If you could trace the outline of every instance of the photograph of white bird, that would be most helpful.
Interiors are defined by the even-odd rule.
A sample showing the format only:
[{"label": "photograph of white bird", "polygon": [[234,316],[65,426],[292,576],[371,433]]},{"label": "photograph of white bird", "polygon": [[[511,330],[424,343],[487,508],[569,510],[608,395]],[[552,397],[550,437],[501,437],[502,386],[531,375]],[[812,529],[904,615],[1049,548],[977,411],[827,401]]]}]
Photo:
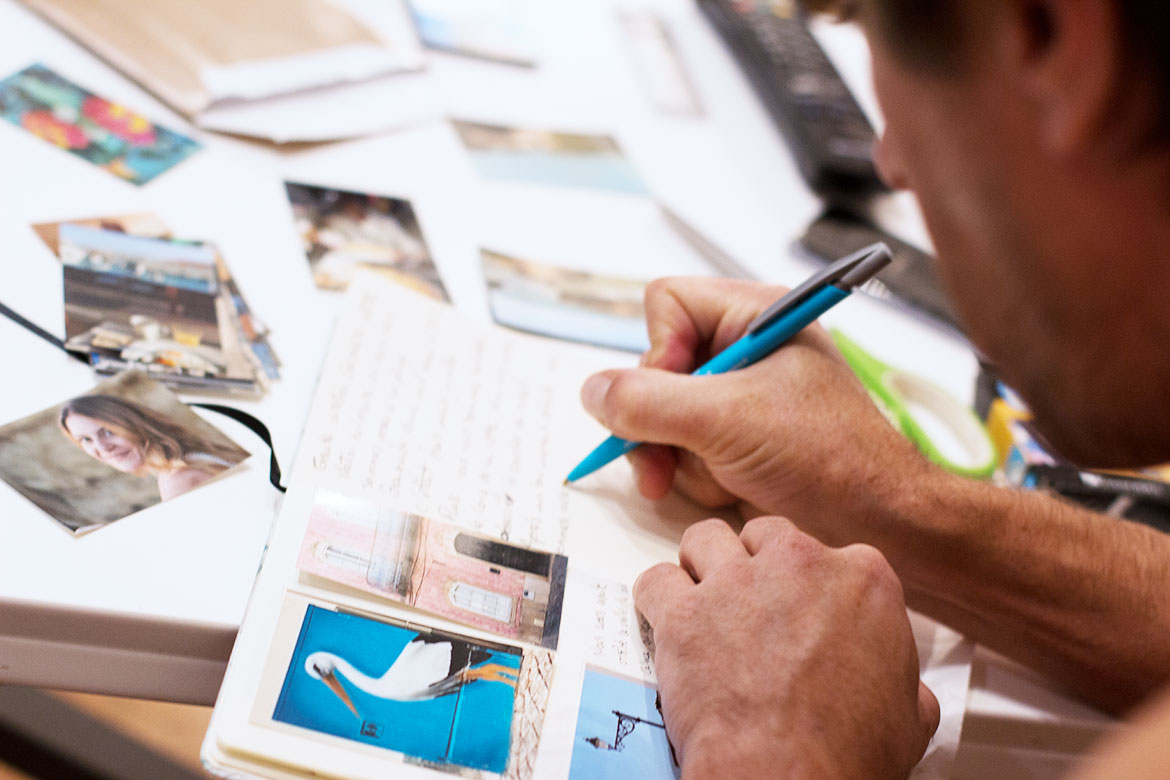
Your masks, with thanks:
[{"label": "photograph of white bird", "polygon": [[380,678],[371,677],[340,656],[326,651],[313,652],[305,660],[305,671],[310,677],[323,681],[357,718],[363,719],[338,677],[340,677],[372,697],[402,702],[428,701],[459,692],[464,687],[478,681],[507,684],[515,690],[518,680],[518,669],[497,663],[475,666],[492,657],[492,652],[438,636],[419,635],[405,646],[391,665]]}]

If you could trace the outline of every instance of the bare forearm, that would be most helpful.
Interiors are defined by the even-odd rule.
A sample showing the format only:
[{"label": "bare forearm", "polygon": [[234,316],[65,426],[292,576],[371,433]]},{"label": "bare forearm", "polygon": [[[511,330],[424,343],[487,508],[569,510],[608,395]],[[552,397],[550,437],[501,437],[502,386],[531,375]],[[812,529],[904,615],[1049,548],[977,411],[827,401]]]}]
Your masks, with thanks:
[{"label": "bare forearm", "polygon": [[1130,780],[1137,778],[1170,777],[1170,756],[1164,747],[1170,739],[1170,691],[1166,691],[1127,729],[1119,730],[1110,740],[1094,749],[1094,754],[1068,780]]},{"label": "bare forearm", "polygon": [[906,494],[899,508],[870,526],[873,538],[861,539],[881,548],[903,580],[909,604],[958,629],[976,641],[1051,676],[1088,701],[1115,712],[1129,710],[1170,679],[1170,537],[1133,523],[1092,513],[1043,495],[1001,489],[937,473]]}]

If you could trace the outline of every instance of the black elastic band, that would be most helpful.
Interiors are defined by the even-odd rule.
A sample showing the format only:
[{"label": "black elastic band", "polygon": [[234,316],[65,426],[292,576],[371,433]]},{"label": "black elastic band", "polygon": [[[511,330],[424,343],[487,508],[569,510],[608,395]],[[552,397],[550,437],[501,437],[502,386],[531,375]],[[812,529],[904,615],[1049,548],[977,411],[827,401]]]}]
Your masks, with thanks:
[{"label": "black elastic band", "polygon": [[86,356],[66,349],[64,341],[24,317],[0,302],[0,313],[37,336],[47,341],[63,351],[71,357],[89,365],[89,361]]},{"label": "black elastic band", "polygon": [[266,426],[258,419],[252,415],[236,408],[217,404],[197,403],[192,402],[187,405],[219,413],[233,419],[247,427],[263,440],[270,449],[270,482],[280,492],[285,493],[287,488],[280,484],[282,474],[277,459],[270,432]]}]

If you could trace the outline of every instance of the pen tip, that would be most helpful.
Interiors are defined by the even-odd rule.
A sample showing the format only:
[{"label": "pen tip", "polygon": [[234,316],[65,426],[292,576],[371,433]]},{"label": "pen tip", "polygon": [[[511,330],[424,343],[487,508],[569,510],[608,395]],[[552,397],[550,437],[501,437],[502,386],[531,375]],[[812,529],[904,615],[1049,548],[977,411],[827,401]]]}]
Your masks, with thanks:
[{"label": "pen tip", "polygon": [[569,485],[570,484],[570,480],[567,478],[563,481],[562,485],[565,486]]}]

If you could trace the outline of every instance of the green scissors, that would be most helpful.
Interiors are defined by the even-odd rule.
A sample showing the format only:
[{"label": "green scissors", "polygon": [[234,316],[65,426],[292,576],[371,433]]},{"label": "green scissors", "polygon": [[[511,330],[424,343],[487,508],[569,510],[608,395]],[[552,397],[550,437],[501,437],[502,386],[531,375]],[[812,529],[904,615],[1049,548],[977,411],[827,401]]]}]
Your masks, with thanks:
[{"label": "green scissors", "polygon": [[[838,348],[879,407],[894,426],[917,446],[929,459],[956,474],[978,479],[987,479],[993,474],[997,460],[994,446],[986,428],[971,409],[931,382],[885,363],[872,356],[838,330],[832,329],[830,333]],[[924,420],[933,418],[963,453],[961,462],[948,456],[915,416],[913,409],[919,409]]]}]

